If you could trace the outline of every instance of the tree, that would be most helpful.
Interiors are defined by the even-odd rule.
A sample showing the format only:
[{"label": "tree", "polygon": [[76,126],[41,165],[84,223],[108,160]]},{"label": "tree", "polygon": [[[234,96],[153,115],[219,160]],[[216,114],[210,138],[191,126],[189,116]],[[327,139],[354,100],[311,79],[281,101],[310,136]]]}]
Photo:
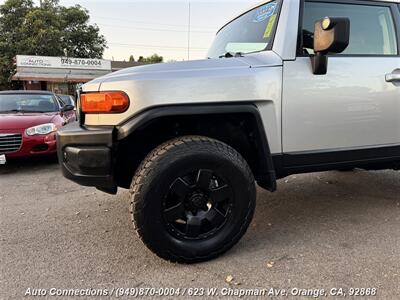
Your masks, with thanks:
[{"label": "tree", "polygon": [[26,15],[33,7],[33,2],[30,0],[15,0],[9,1],[0,6],[0,89],[11,88],[13,87],[10,81],[12,75],[15,68],[13,60],[16,51],[19,51],[19,45],[24,36],[21,26],[23,23]]},{"label": "tree", "polygon": [[11,78],[15,71],[15,66],[12,59],[18,54],[25,55],[64,56],[64,51],[66,51],[70,57],[101,58],[106,47],[106,42],[104,37],[99,32],[98,26],[88,24],[89,20],[89,16],[88,11],[79,5],[71,7],[66,7],[59,5],[59,0],[42,0],[42,6],[34,6],[33,0],[8,0],[2,5],[0,5],[0,89],[19,88],[16,83],[11,82]]},{"label": "tree", "polygon": [[163,57],[156,54],[153,54],[152,56],[145,58],[145,62],[148,63],[162,63],[163,61]]},{"label": "tree", "polygon": [[130,55],[129,60],[129,62],[135,62],[134,56],[132,55]]},{"label": "tree", "polygon": [[159,54],[153,54],[153,55],[146,58],[145,58],[142,56],[139,57],[138,62],[147,63],[147,64],[162,63],[164,59],[162,58],[164,57],[157,55]]}]

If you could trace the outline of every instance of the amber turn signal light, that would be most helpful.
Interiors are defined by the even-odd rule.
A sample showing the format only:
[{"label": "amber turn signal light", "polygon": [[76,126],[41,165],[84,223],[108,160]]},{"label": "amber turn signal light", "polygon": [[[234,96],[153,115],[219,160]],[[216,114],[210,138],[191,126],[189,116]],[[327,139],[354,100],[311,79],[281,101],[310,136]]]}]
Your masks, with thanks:
[{"label": "amber turn signal light", "polygon": [[81,104],[82,112],[87,113],[121,113],[127,110],[129,106],[129,97],[123,92],[99,92],[97,93],[89,93],[81,94]]}]

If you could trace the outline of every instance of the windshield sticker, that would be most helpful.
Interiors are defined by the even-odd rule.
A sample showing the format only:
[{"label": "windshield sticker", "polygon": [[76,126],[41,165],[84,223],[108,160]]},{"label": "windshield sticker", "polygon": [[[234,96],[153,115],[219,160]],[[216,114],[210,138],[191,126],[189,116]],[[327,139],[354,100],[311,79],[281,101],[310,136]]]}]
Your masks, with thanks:
[{"label": "windshield sticker", "polygon": [[275,1],[274,3],[270,3],[263,6],[256,10],[256,12],[253,21],[254,22],[256,23],[264,21],[268,18],[273,15],[277,6],[277,4]]},{"label": "windshield sticker", "polygon": [[264,34],[263,38],[265,39],[270,38],[274,27],[277,16],[276,14],[274,15],[272,15],[269,20],[265,31]]}]

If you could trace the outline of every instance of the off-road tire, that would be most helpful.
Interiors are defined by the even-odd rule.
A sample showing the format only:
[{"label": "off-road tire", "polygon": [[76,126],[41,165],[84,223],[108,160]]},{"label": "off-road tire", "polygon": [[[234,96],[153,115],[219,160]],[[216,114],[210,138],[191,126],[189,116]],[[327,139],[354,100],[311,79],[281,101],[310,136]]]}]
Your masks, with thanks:
[{"label": "off-road tire", "polygon": [[[255,208],[256,196],[255,180],[249,166],[241,155],[231,147],[226,144],[216,140],[200,136],[183,136],[169,141],[161,145],[148,154],[137,170],[133,178],[130,190],[131,196],[131,214],[134,227],[139,237],[148,248],[160,257],[173,262],[186,263],[192,263],[209,260],[218,256],[225,252],[235,245],[245,233],[252,219]],[[173,181],[186,171],[192,169],[210,169],[217,174],[221,174],[230,185],[232,198],[231,215],[217,232],[212,236],[208,238],[193,240],[178,237],[171,233],[164,224],[162,202],[171,187]]]}]

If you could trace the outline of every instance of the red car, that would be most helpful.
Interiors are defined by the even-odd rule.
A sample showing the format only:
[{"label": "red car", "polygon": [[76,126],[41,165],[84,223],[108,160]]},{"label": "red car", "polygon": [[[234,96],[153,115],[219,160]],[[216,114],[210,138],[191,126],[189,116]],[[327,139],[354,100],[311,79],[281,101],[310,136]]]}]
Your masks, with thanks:
[{"label": "red car", "polygon": [[48,155],[56,153],[56,132],[60,127],[77,120],[73,105],[65,105],[60,98],[53,93],[44,91],[5,91],[0,93],[0,164],[5,164],[7,158],[25,157],[43,155]]}]

